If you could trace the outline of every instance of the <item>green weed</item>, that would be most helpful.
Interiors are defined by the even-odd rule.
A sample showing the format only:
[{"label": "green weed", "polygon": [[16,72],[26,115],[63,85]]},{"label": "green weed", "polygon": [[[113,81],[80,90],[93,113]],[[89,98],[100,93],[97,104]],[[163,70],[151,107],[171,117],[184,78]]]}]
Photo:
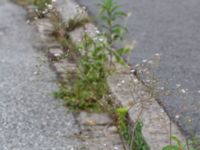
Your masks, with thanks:
[{"label": "green weed", "polygon": [[150,150],[150,149],[144,138],[142,134],[142,126],[143,126],[142,122],[137,122],[136,125],[134,133],[134,139],[133,150]]},{"label": "green weed", "polygon": [[103,27],[104,30],[103,31],[104,35],[108,41],[107,50],[109,53],[110,59],[109,57],[110,63],[110,65],[114,63],[113,61],[115,61],[118,63],[125,64],[123,57],[125,55],[130,52],[130,48],[126,47],[119,48],[117,49],[113,49],[115,41],[116,42],[118,42],[123,39],[124,36],[127,31],[127,28],[117,23],[116,23],[118,19],[123,19],[126,15],[127,14],[119,10],[121,6],[117,4],[114,0],[103,0],[103,2],[99,4],[100,10],[100,17],[103,23],[102,27]]},{"label": "green weed", "polygon": [[70,19],[68,24],[66,28],[66,29],[68,32],[72,31],[77,28],[82,27],[87,23],[90,22],[90,18],[89,17],[85,17],[80,19],[78,18]]},{"label": "green weed", "polygon": [[117,116],[117,120],[119,131],[122,136],[127,142],[130,146],[132,140],[130,132],[128,127],[127,120],[127,116],[128,110],[129,109],[125,108],[121,107],[123,108],[118,108],[116,111]]},{"label": "green weed", "polygon": [[145,141],[142,134],[142,124],[141,122],[137,122],[135,128],[134,132],[134,136],[132,136],[128,126],[127,119],[128,109],[123,107],[122,108],[118,108],[116,111],[117,116],[117,120],[119,131],[122,136],[129,145],[131,150],[150,150],[149,146],[148,145]]},{"label": "green weed", "polygon": [[[105,65],[106,59],[106,55],[102,50],[102,46],[104,46],[100,43],[96,43],[90,38],[86,35],[85,34],[85,39],[83,43],[79,48],[82,51],[84,51],[84,55],[82,55],[78,61],[77,66],[78,66],[78,70],[76,73],[77,79],[71,84],[70,88],[69,85],[65,86],[60,89],[60,92],[56,93],[56,95],[61,95],[61,98],[65,99],[66,104],[74,109],[87,110],[100,111],[102,107],[102,100],[106,94],[107,96],[108,91],[108,86],[106,81],[107,75],[108,77],[108,72]],[[92,51],[88,53],[88,49],[92,49]],[[70,78],[69,76],[69,80],[71,80]]]},{"label": "green weed", "polygon": [[52,0],[33,0],[33,4],[36,8],[35,7],[35,12],[39,18],[45,17],[46,14],[53,8],[52,4]]}]

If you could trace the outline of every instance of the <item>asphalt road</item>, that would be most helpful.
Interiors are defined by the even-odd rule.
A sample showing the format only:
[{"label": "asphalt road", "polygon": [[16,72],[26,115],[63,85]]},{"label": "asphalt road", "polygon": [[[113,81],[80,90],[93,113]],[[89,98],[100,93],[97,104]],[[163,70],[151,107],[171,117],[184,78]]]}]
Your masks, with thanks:
[{"label": "asphalt road", "polygon": [[[172,119],[176,120],[179,125],[186,135],[190,134],[200,136],[200,99],[198,91],[200,88],[200,14],[200,0],[117,0],[122,5],[122,9],[128,13],[133,15],[128,19],[128,27],[129,31],[126,40],[130,42],[134,40],[138,43],[137,44],[131,56],[130,62],[133,66],[144,59],[149,59],[156,53],[161,53],[161,62],[158,74],[162,80],[166,80],[170,79],[170,88],[174,88],[177,84],[181,84],[183,89],[188,89],[190,95],[187,99],[179,98],[175,98],[171,97],[166,99],[162,98],[161,101],[164,107],[167,111]],[[97,16],[98,14],[97,1],[91,0],[75,0],[80,4],[87,7],[92,16]],[[95,19],[96,23],[101,23],[99,19]],[[180,118],[176,119],[175,116],[180,116]]]},{"label": "asphalt road", "polygon": [[75,119],[72,113],[67,110],[63,105],[62,102],[53,98],[52,92],[58,89],[55,82],[56,78],[54,73],[49,68],[48,63],[41,63],[40,59],[44,60],[45,58],[41,52],[34,48],[36,43],[39,39],[39,35],[37,35],[36,29],[26,24],[25,15],[26,14],[25,10],[11,3],[7,0],[1,0],[0,3],[0,78],[0,149],[3,150],[73,150],[72,146],[79,146],[79,142],[72,136],[78,131],[78,127],[75,122]]}]

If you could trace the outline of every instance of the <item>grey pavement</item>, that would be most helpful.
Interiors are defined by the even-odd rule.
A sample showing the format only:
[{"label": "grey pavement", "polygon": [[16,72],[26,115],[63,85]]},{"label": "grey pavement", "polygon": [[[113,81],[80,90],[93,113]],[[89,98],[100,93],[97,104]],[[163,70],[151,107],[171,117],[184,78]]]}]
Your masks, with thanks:
[{"label": "grey pavement", "polygon": [[[124,10],[128,13],[132,14],[128,21],[128,27],[129,31],[126,40],[132,42],[134,39],[137,43],[133,53],[132,52],[130,62],[133,66],[144,59],[149,59],[156,53],[161,53],[161,62],[158,74],[162,80],[166,80],[170,79],[170,88],[173,89],[177,84],[181,84],[184,88],[188,88],[190,97],[186,99],[180,98],[161,98],[161,102],[171,118],[175,120],[187,136],[188,134],[195,134],[200,136],[200,100],[198,90],[200,90],[200,15],[200,0],[123,0],[118,0]],[[75,0],[80,4],[87,7],[90,13],[94,16],[98,16],[98,9],[96,4],[101,1],[87,0]],[[174,119],[177,115],[181,116],[178,120]],[[97,18],[97,23],[101,23]]]},{"label": "grey pavement", "polygon": [[39,35],[37,35],[36,29],[26,24],[25,16],[26,12],[22,8],[15,5],[6,0],[1,0],[0,3],[0,78],[0,149],[3,150],[72,150],[72,146],[79,146],[77,140],[73,136],[78,130],[73,114],[64,107],[61,101],[53,99],[52,92],[58,89],[55,82],[56,78],[53,72],[49,68],[48,63],[41,63],[41,59],[45,59],[42,53],[35,49],[34,43],[38,41]]}]

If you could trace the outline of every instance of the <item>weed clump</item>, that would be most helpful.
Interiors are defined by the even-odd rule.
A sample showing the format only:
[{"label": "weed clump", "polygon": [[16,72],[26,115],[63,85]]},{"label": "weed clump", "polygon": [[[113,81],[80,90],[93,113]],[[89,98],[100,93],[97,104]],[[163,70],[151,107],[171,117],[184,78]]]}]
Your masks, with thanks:
[{"label": "weed clump", "polygon": [[128,110],[129,109],[125,108],[121,107],[123,108],[118,108],[116,111],[117,116],[117,120],[119,131],[123,138],[124,138],[130,146],[131,143],[131,139],[132,141],[131,135],[129,131],[128,125],[127,122],[127,118]]}]

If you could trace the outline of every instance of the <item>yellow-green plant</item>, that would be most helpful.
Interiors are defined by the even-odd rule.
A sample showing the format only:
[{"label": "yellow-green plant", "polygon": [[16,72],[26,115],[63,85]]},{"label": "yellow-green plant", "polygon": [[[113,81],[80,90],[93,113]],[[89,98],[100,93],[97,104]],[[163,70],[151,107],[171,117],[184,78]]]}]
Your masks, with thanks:
[{"label": "yellow-green plant", "polygon": [[119,131],[122,136],[127,142],[130,146],[131,143],[131,139],[132,141],[131,135],[129,131],[128,125],[127,122],[127,117],[128,109],[123,107],[119,108],[116,110],[117,117],[117,120]]}]

